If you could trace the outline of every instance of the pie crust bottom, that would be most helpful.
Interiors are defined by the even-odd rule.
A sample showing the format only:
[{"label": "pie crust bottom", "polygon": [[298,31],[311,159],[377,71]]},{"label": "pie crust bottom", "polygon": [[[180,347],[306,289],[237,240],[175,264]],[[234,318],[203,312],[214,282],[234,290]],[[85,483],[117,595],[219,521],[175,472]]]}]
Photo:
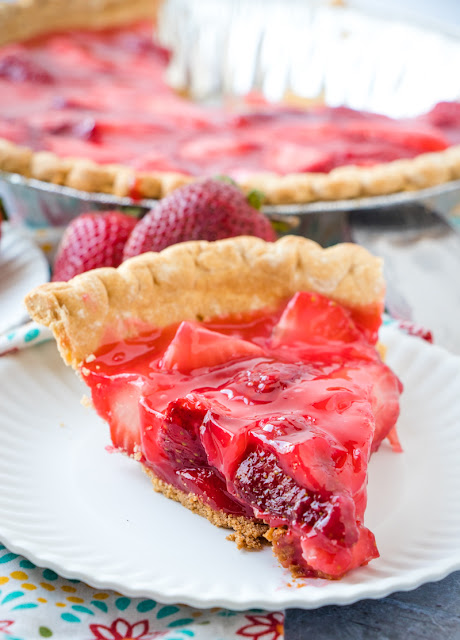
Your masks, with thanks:
[{"label": "pie crust bottom", "polygon": [[154,474],[152,470],[145,465],[142,465],[144,471],[151,480],[154,490],[181,504],[193,512],[209,520],[213,525],[228,529],[233,529],[234,533],[229,535],[228,539],[235,541],[239,549],[254,550],[259,550],[268,542],[265,536],[269,529],[268,525],[259,520],[228,514],[223,511],[213,509],[196,495],[192,493],[186,493],[163,481]]},{"label": "pie crust bottom", "polygon": [[[295,561],[295,551],[289,544],[283,543],[283,539],[287,532],[285,527],[272,528],[260,520],[248,518],[244,516],[235,516],[212,508],[196,495],[192,493],[186,493],[163,481],[155,475],[151,469],[143,464],[143,470],[150,479],[155,491],[161,493],[166,497],[180,503],[194,513],[206,518],[215,526],[227,529],[233,529],[233,533],[228,535],[227,539],[236,543],[238,549],[243,549],[249,551],[258,551],[269,544],[273,546],[273,551],[283,567],[288,568],[293,578],[305,578],[305,569]],[[331,576],[323,576],[327,579]]]}]

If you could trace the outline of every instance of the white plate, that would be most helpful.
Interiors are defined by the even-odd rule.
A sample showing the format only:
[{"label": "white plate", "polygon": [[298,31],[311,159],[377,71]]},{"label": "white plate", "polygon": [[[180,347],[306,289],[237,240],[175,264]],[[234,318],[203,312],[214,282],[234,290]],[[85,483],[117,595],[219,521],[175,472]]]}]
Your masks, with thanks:
[{"label": "white plate", "polygon": [[50,567],[65,577],[78,578],[98,588],[110,588],[134,596],[146,596],[165,602],[180,602],[200,607],[223,606],[234,609],[304,607],[350,603],[363,598],[377,598],[398,590],[408,590],[428,581],[440,579],[460,566],[460,359],[418,339],[405,336],[390,328],[383,331],[388,350],[388,360],[405,383],[399,430],[405,453],[396,455],[384,444],[371,461],[367,524],[376,535],[381,557],[338,581],[310,580],[294,583],[286,571],[279,567],[269,548],[257,553],[243,552],[225,538],[228,533],[151,490],[150,482],[133,460],[104,450],[109,443],[107,426],[78,401],[85,389],[74,373],[63,365],[52,343],[0,359],[0,538],[11,550],[23,554],[39,565]]},{"label": "white plate", "polygon": [[25,295],[33,288],[49,280],[49,266],[44,255],[27,232],[20,228],[11,226],[3,221],[0,245],[0,334],[20,324],[28,318],[23,302]]}]

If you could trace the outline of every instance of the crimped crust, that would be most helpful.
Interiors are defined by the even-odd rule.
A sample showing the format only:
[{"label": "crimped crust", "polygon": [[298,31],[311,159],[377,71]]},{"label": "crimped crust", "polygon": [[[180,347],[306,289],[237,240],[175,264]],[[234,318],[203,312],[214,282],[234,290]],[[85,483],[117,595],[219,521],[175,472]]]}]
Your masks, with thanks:
[{"label": "crimped crust", "polygon": [[161,0],[19,0],[15,2],[0,2],[0,45],[24,40],[39,35],[70,28],[98,29],[122,24],[139,19],[155,17]]},{"label": "crimped crust", "polygon": [[[255,173],[240,183],[244,190],[260,189],[265,193],[267,204],[300,204],[318,201],[329,201],[389,194],[404,191],[418,190],[460,178],[460,144],[441,152],[422,154],[411,160],[399,160],[370,167],[346,166],[335,169],[328,174],[302,173],[283,176],[271,173]],[[89,160],[59,157],[52,153],[43,151],[35,152],[0,138],[0,170],[25,176],[91,193],[105,193],[128,198],[135,188],[136,197],[153,199],[162,198],[176,188],[197,179],[180,173],[168,172],[140,172],[123,165],[101,165]],[[15,3],[0,3],[0,45],[60,29],[75,28],[99,28],[123,24],[136,19],[155,16],[162,0],[66,0],[64,12],[62,0],[21,0]]]},{"label": "crimped crust", "polygon": [[[264,192],[266,204],[303,204],[318,201],[330,201],[390,194],[405,191],[415,191],[460,179],[460,144],[441,152],[421,154],[413,159],[395,161],[370,167],[346,166],[332,170],[329,174],[311,173],[290,174],[285,176],[269,173],[254,173],[239,184],[246,193],[256,188]],[[34,152],[28,148],[19,146],[0,138],[0,170],[10,172],[91,193],[106,193],[121,197],[129,197],[134,187],[137,197],[152,199],[162,198],[178,187],[199,179],[184,174],[172,172],[140,172],[123,165],[100,165],[90,160],[61,158],[50,152]]]},{"label": "crimped crust", "polygon": [[380,260],[358,245],[343,243],[323,250],[317,243],[302,237],[287,236],[272,244],[255,237],[241,236],[213,242],[193,241],[171,246],[159,253],[146,253],[125,262],[119,267],[97,269],[77,276],[68,282],[49,283],[36,288],[26,297],[26,306],[34,320],[52,329],[64,360],[76,368],[103,343],[134,335],[153,326],[161,327],[185,320],[198,320],[268,308],[274,308],[297,291],[306,290],[320,293],[353,310],[364,311],[376,306],[383,307],[384,284]]},{"label": "crimped crust", "polygon": [[218,511],[209,506],[193,493],[186,493],[159,479],[147,466],[143,465],[144,472],[148,475],[152,482],[154,490],[181,504],[193,512],[207,519],[215,526],[234,530],[234,533],[229,535],[228,539],[235,541],[239,549],[258,550],[268,541],[264,536],[270,528],[266,524],[259,520],[242,516],[235,516],[222,511]]}]

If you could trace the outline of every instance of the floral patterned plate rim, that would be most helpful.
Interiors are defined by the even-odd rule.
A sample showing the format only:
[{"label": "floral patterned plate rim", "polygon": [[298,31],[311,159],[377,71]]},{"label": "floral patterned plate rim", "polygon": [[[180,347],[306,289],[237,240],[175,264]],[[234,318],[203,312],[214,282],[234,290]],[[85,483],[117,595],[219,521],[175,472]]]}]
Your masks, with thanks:
[{"label": "floral patterned plate rim", "polygon": [[392,327],[384,327],[381,335],[388,348],[387,360],[405,384],[399,428],[404,454],[396,454],[384,445],[371,461],[366,525],[375,533],[381,556],[367,566],[354,571],[340,581],[309,580],[295,581],[278,565],[269,548],[257,553],[240,551],[226,539],[227,533],[151,490],[149,480],[132,460],[109,451],[108,429],[94,413],[80,404],[84,386],[62,363],[53,344],[49,343],[0,360],[0,451],[0,483],[0,539],[8,548],[69,578],[76,578],[98,588],[110,588],[127,595],[150,597],[166,603],[179,602],[197,607],[221,606],[237,610],[252,608],[277,609],[289,607],[313,608],[328,604],[348,604],[364,598],[378,598],[399,590],[407,590],[441,578],[460,567],[460,511],[449,507],[460,502],[460,394],[460,358],[416,338],[407,336]]}]

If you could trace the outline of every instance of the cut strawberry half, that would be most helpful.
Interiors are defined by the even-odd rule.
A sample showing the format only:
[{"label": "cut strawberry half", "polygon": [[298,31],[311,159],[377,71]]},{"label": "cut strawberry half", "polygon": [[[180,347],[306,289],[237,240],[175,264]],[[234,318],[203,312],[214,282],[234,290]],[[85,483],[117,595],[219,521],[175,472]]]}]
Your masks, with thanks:
[{"label": "cut strawberry half", "polygon": [[327,151],[312,147],[294,143],[284,142],[279,144],[275,148],[267,150],[266,159],[266,163],[268,168],[281,174],[304,172],[325,172],[330,170],[333,165],[333,155]]},{"label": "cut strawberry half", "polygon": [[367,122],[354,121],[348,124],[344,128],[344,133],[351,139],[370,141],[382,140],[389,143],[411,151],[415,154],[424,152],[439,151],[447,148],[448,142],[442,133],[428,126],[418,126],[410,125],[403,127],[399,123]]},{"label": "cut strawberry half", "polygon": [[92,399],[95,409],[102,418],[109,422],[111,439],[114,447],[129,455],[135,454],[141,444],[139,409],[139,403],[145,382],[144,378],[137,375],[104,376],[90,371],[86,367],[83,373],[84,379],[92,388]]},{"label": "cut strawberry half", "polygon": [[175,336],[171,342],[164,355],[161,366],[166,369],[176,369],[183,373],[189,373],[196,369],[204,367],[214,367],[231,360],[246,358],[262,357],[264,353],[262,349],[253,343],[231,336],[224,335],[204,328],[191,322],[183,321],[179,327]]},{"label": "cut strawberry half", "polygon": [[152,400],[147,397],[142,398],[140,402],[140,412],[142,448],[148,460],[155,460],[155,467],[158,477],[187,493],[197,494],[205,497],[206,503],[214,509],[238,516],[253,517],[253,511],[250,505],[241,504],[228,490],[225,479],[209,462],[207,453],[201,439],[201,426],[209,409],[209,404],[193,394],[171,401],[163,413],[156,411],[152,406]]},{"label": "cut strawberry half", "polygon": [[353,321],[350,312],[326,297],[315,293],[299,292],[290,301],[273,331],[273,343],[275,347],[284,344],[306,343],[313,344],[335,341],[348,343],[359,339],[361,335]]},{"label": "cut strawberry half", "polygon": [[395,451],[403,451],[394,426],[399,416],[400,409],[399,404],[399,396],[403,389],[403,385],[387,366],[382,365],[374,370],[371,375],[372,394],[371,399],[375,420],[375,433],[371,451],[376,451],[385,437],[388,437],[391,445]]},{"label": "cut strawberry half", "polygon": [[185,143],[179,150],[180,157],[189,160],[203,160],[206,158],[213,158],[244,155],[259,148],[259,145],[253,141],[241,139],[240,137],[226,134],[221,136],[210,135],[197,138],[192,141]]},{"label": "cut strawberry half", "polygon": [[199,437],[199,430],[208,408],[203,402],[189,394],[184,398],[179,398],[168,405],[157,433],[158,445],[168,457],[173,467],[198,467],[207,466],[208,460]]},{"label": "cut strawberry half", "polygon": [[38,62],[33,59],[33,55],[26,51],[21,51],[19,49],[15,52],[0,59],[0,78],[4,78],[16,83],[22,83],[29,82],[40,85],[48,85],[54,83],[54,78],[45,67],[41,66]]},{"label": "cut strawberry half", "polygon": [[90,159],[96,162],[104,163],[117,162],[120,157],[120,150],[115,148],[111,148],[107,145],[101,146],[95,143],[70,136],[60,135],[50,136],[52,135],[45,135],[42,140],[47,149],[63,157],[70,156],[80,158]]}]

